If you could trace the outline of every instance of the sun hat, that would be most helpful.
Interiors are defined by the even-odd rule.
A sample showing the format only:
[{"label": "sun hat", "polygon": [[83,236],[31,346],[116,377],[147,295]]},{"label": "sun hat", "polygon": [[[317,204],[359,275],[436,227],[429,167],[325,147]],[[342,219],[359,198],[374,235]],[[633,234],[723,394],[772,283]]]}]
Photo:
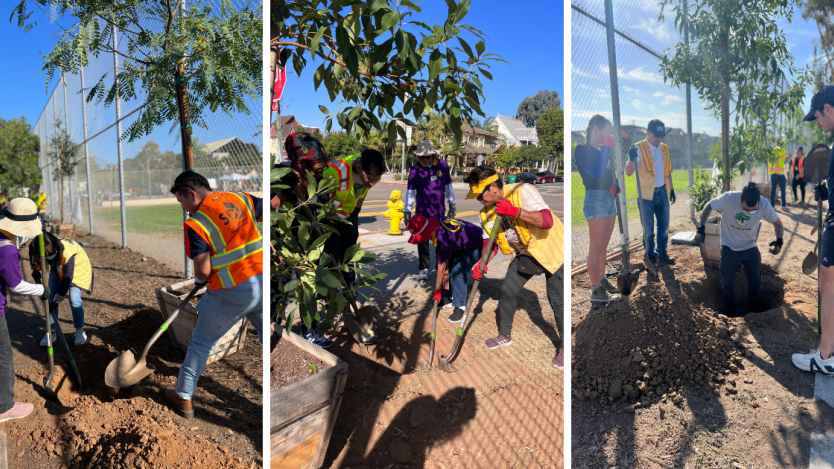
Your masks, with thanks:
[{"label": "sun hat", "polygon": [[479,197],[484,192],[487,187],[498,180],[499,178],[497,174],[494,174],[479,182],[469,182],[470,190],[465,197],[465,199],[475,199]]},{"label": "sun hat", "polygon": [[4,211],[0,220],[0,229],[19,237],[33,237],[42,234],[42,223],[38,215],[37,207],[34,201],[28,198],[15,198],[10,201],[8,208]]},{"label": "sun hat", "polygon": [[438,155],[437,151],[434,147],[432,142],[426,139],[421,141],[417,146],[416,150],[414,151],[414,155],[421,156]]},{"label": "sun hat", "polygon": [[427,218],[420,214],[415,214],[410,220],[407,225],[407,227],[412,234],[408,242],[411,244],[418,244],[429,240],[438,228],[440,224],[439,220],[433,217]]}]

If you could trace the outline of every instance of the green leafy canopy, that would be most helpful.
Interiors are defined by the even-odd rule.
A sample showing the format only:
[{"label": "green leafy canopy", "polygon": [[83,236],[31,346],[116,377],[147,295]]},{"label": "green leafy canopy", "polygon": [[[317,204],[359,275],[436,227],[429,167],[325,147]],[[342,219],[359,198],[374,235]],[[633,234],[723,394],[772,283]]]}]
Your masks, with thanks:
[{"label": "green leafy canopy", "polygon": [[[417,19],[422,8],[408,0],[298,0],[293,2],[280,1],[272,11],[272,20],[276,29],[272,32],[271,46],[281,48],[280,61],[301,74],[311,61],[321,62],[313,73],[315,88],[324,85],[332,102],[340,99],[346,105],[333,112],[320,105],[323,113],[327,115],[326,130],[331,130],[334,120],[347,132],[355,132],[363,141],[373,129],[386,130],[392,142],[398,133],[405,141],[405,131],[396,121],[413,126],[433,111],[449,115],[456,140],[462,139],[461,123],[470,121],[474,114],[485,116],[480,106],[484,99],[481,77],[491,80],[490,63],[507,62],[497,54],[486,53],[486,35],[477,28],[462,23],[470,8],[471,0],[446,0],[448,11],[445,23],[431,26]],[[388,121],[387,128],[383,129],[383,121]]]},{"label": "green leafy canopy", "polygon": [[[178,121],[180,116],[176,97],[175,76],[179,62],[184,59],[189,104],[190,124],[207,128],[203,115],[207,109],[213,112],[219,109],[230,115],[251,113],[243,100],[247,96],[260,102],[262,77],[262,20],[254,7],[236,10],[228,0],[224,0],[218,9],[207,6],[182,6],[183,0],[152,2],[137,0],[23,0],[14,8],[10,20],[17,18],[17,25],[27,31],[38,23],[30,19],[36,10],[51,12],[58,17],[71,17],[75,23],[65,28],[53,50],[45,56],[43,68],[47,73],[47,86],[60,73],[76,74],[89,63],[90,56],[113,53],[112,38],[114,25],[118,28],[118,54],[120,62],[118,96],[125,101],[137,99],[143,94],[147,104],[121,137],[131,141],[151,133],[153,129],[167,121]],[[117,97],[117,89],[109,72],[102,75],[90,89],[86,99],[111,105]]]}]

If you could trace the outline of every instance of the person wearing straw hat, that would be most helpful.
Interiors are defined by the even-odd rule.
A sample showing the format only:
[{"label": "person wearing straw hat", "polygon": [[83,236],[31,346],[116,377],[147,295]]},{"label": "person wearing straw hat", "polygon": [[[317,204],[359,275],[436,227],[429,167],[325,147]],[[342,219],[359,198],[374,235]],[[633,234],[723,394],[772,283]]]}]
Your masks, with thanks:
[{"label": "person wearing straw hat", "polygon": [[[827,376],[834,376],[834,191],[827,189],[834,181],[834,146],[832,146],[828,160],[829,171],[826,178],[818,181],[814,189],[815,201],[828,201],[828,212],[824,221],[825,230],[822,235],[819,257],[820,264],[818,282],[820,297],[820,336],[819,347],[807,353],[797,353],[792,355],[792,362],[798,368],[805,371],[822,373]],[[834,86],[823,86],[811,99],[810,110],[802,121],[816,121],[821,128],[829,132],[834,131]]]},{"label": "person wearing straw hat", "polygon": [[[92,295],[94,275],[90,261],[81,245],[76,241],[46,232],[44,236],[44,250],[49,268],[48,284],[52,294],[50,303],[62,303],[68,296],[75,329],[74,342],[76,346],[86,343],[87,338],[84,328],[84,309],[81,297],[81,291]],[[41,283],[41,262],[38,245],[30,244],[29,249],[30,265],[32,269],[32,276],[36,283]],[[41,347],[47,347],[49,343],[46,332],[40,343]],[[54,319],[50,314],[50,321],[53,332],[56,326]],[[51,339],[54,344],[56,337],[54,331]]]},{"label": "person wearing straw hat", "polygon": [[39,218],[37,205],[30,198],[16,198],[11,200],[8,208],[0,219],[0,422],[22,418],[33,412],[33,404],[14,402],[14,390],[15,376],[12,347],[5,315],[9,292],[21,295],[39,296],[42,301],[50,298],[50,292],[48,287],[23,281],[20,266],[20,249],[24,244],[42,233],[42,223]]},{"label": "person wearing straw hat", "polygon": [[46,208],[47,204],[46,194],[41,190],[41,186],[39,184],[35,184],[30,191],[30,197],[35,203],[37,207],[38,212],[37,214],[41,221],[45,221]]},{"label": "person wearing straw hat", "polygon": [[164,400],[176,413],[185,418],[194,418],[192,397],[211,351],[220,339],[239,321],[246,319],[256,328],[259,339],[263,344],[263,251],[261,234],[257,222],[262,221],[263,209],[262,199],[241,192],[214,192],[206,178],[192,170],[187,170],[178,175],[170,191],[191,217],[184,223],[186,255],[193,260],[196,283],[207,285],[207,290],[197,305],[199,315],[175,386],[165,387]]},{"label": "person wearing straw hat", "polygon": [[[431,141],[426,139],[421,141],[413,153],[418,158],[418,163],[412,166],[409,172],[404,210],[404,221],[407,225],[410,220],[412,207],[419,214],[427,218],[445,216],[453,219],[456,214],[456,199],[452,184],[451,176],[447,162],[438,158],[439,154]],[[427,282],[431,267],[429,242],[425,241],[417,244],[418,250],[418,262],[419,280]],[[448,199],[449,209],[447,214],[445,204]]]},{"label": "person wearing straw hat", "polygon": [[[544,274],[548,300],[553,310],[559,337],[558,352],[552,363],[561,368],[564,363],[563,338],[563,292],[564,228],[561,221],[554,215],[534,186],[523,183],[504,185],[493,167],[482,165],[473,169],[468,177],[470,189],[466,199],[476,199],[485,206],[480,213],[483,228],[490,233],[498,214],[502,217],[501,229],[489,259],[493,258],[500,248],[504,254],[514,254],[501,287],[502,291],[497,310],[498,337],[487,339],[484,346],[488,349],[512,345],[511,330],[520,290],[533,276]],[[482,271],[476,263],[472,278],[479,279],[488,271],[487,266]]]},{"label": "person wearing straw hat", "polygon": [[479,260],[483,247],[483,228],[466,221],[444,216],[426,218],[418,213],[412,217],[407,226],[412,235],[408,242],[414,244],[434,242],[436,246],[436,256],[438,272],[433,300],[441,301],[444,275],[448,268],[450,273],[449,280],[453,299],[452,304],[454,310],[448,319],[449,322],[458,323],[463,319],[466,307],[468,274]]}]

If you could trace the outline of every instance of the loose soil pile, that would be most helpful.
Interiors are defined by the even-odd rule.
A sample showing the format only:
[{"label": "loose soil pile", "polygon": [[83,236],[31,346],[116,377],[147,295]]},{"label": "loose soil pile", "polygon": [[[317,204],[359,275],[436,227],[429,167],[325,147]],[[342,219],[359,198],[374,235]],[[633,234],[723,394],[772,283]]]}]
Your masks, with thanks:
[{"label": "loose soil pile", "polygon": [[277,344],[270,354],[270,363],[271,367],[270,374],[271,380],[270,391],[273,392],[299,381],[313,374],[326,370],[329,366],[309,353],[293,345],[287,340],[279,340]]}]

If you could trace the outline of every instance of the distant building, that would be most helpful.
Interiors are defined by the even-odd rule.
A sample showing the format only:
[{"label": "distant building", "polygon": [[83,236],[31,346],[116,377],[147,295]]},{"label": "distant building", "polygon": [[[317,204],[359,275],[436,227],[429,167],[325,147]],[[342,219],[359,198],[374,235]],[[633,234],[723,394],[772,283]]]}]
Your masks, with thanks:
[{"label": "distant building", "polygon": [[498,114],[495,120],[498,128],[498,133],[503,136],[508,146],[518,146],[531,145],[538,146],[538,136],[535,128],[527,128],[521,120]]},{"label": "distant building", "polygon": [[255,143],[247,143],[236,137],[232,137],[225,139],[215,141],[200,145],[196,150],[217,161],[227,168],[250,166],[253,162],[262,161],[261,149]]}]

